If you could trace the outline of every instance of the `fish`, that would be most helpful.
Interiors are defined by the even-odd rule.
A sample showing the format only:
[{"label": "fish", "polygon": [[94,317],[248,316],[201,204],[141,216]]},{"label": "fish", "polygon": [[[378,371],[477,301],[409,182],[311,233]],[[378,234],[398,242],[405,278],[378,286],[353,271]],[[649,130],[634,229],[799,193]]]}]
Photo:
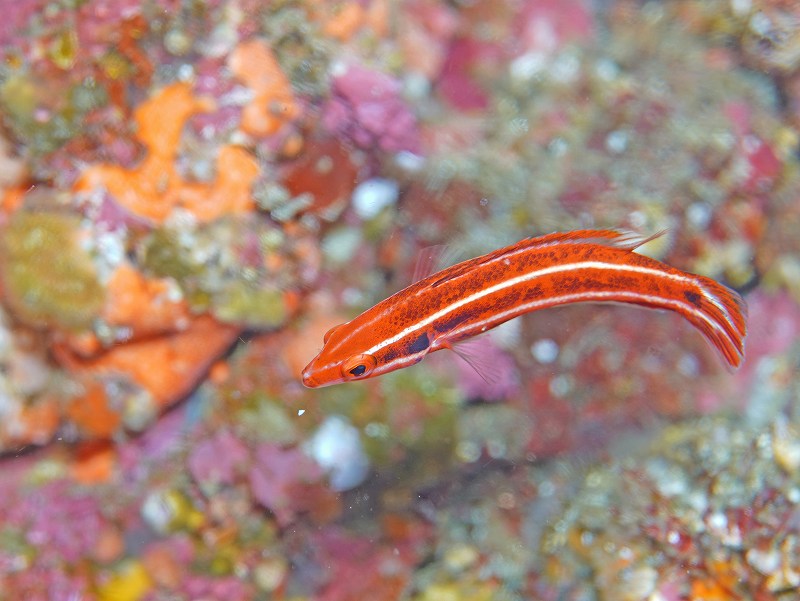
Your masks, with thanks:
[{"label": "fish", "polygon": [[624,230],[587,229],[526,238],[514,244],[456,264],[421,279],[373,306],[348,322],[333,327],[324,335],[322,348],[301,373],[303,385],[313,388],[371,378],[416,364],[428,354],[445,348],[459,352],[459,347],[472,338],[525,313],[560,305],[584,302],[616,302],[667,310],[681,315],[701,333],[721,355],[731,369],[738,368],[743,361],[747,311],[746,303],[738,293],[707,277],[686,272],[634,251],[665,232],[646,237]]}]

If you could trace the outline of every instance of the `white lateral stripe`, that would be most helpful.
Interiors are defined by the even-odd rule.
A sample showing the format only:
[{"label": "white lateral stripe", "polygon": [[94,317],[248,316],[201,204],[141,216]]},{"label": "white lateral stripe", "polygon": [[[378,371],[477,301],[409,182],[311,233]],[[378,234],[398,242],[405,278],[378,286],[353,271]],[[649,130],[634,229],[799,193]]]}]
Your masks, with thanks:
[{"label": "white lateral stripe", "polygon": [[[698,287],[703,296],[711,302],[713,298],[694,278],[662,271],[655,269],[634,265],[612,264],[594,261],[583,262],[552,266],[527,273],[498,283],[452,303],[368,349],[365,353],[372,354],[408,336],[418,330],[427,326],[451,312],[491,294],[547,275],[586,269],[609,270],[613,271],[646,274],[683,283],[690,283]],[[663,301],[662,297],[653,297]],[[727,315],[726,319],[733,325]]]},{"label": "white lateral stripe", "polygon": [[739,347],[728,334],[725,329],[703,312],[698,310],[692,305],[686,302],[633,292],[619,292],[592,291],[581,293],[576,293],[532,301],[514,309],[505,311],[497,314],[488,319],[455,329],[444,336],[457,336],[461,333],[470,329],[479,328],[483,325],[512,316],[519,313],[534,310],[538,306],[563,303],[579,300],[614,300],[622,297],[656,304],[680,307],[697,317],[725,336],[731,342],[734,347]]},{"label": "white lateral stripe", "polygon": [[[480,264],[480,269],[500,262],[505,262],[518,255],[541,249],[560,246],[568,246],[574,243],[586,243],[586,239],[577,238],[570,240],[554,240],[532,246],[523,246],[509,250],[495,257]],[[606,238],[600,235],[596,236],[593,243],[603,247],[625,249],[629,245],[634,245],[634,249],[626,249],[634,254],[636,248],[645,241],[661,235],[646,237],[631,231],[621,230],[610,230],[620,232],[620,237]],[[383,318],[384,312],[375,316],[368,322],[359,325],[359,327],[352,331],[351,335],[369,327]],[[423,287],[417,294],[424,292]],[[720,308],[727,314],[725,308]],[[451,267],[457,267],[457,263]],[[697,285],[702,288],[701,284]],[[430,274],[433,276],[438,274]]]}]

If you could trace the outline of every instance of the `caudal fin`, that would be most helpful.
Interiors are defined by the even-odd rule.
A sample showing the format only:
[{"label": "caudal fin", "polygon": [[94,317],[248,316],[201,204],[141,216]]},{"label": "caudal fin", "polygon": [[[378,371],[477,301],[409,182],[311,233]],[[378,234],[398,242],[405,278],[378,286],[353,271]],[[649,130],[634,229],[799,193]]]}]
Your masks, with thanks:
[{"label": "caudal fin", "polygon": [[697,292],[688,290],[684,293],[686,300],[704,316],[685,315],[720,352],[732,368],[738,368],[743,361],[745,344],[747,308],[745,301],[738,293],[708,278],[697,276]]}]

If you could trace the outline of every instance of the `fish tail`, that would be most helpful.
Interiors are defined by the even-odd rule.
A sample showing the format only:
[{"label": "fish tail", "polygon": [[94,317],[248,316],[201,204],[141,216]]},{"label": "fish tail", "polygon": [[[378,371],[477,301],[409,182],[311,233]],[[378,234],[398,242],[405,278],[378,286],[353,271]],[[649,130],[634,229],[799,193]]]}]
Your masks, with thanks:
[{"label": "fish tail", "polygon": [[680,311],[720,352],[732,368],[738,368],[743,361],[746,332],[747,307],[743,298],[736,292],[708,278],[696,275],[694,286],[688,284],[683,291],[683,297],[693,309]]}]

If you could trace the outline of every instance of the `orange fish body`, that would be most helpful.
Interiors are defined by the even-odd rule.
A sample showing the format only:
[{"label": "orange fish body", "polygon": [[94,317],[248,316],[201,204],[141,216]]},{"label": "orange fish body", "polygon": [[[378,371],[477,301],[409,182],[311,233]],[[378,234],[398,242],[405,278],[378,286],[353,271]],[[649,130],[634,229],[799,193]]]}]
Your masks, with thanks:
[{"label": "orange fish body", "polygon": [[615,301],[674,311],[686,318],[717,348],[732,367],[738,367],[743,360],[746,306],[737,293],[708,278],[684,272],[632,251],[646,241],[627,232],[608,230],[581,230],[526,239],[488,254],[454,265],[419,281],[400,291],[348,322],[335,327],[326,333],[322,349],[302,372],[303,383],[311,388],[376,376],[417,363],[427,354],[456,344],[530,311],[577,302]]}]

